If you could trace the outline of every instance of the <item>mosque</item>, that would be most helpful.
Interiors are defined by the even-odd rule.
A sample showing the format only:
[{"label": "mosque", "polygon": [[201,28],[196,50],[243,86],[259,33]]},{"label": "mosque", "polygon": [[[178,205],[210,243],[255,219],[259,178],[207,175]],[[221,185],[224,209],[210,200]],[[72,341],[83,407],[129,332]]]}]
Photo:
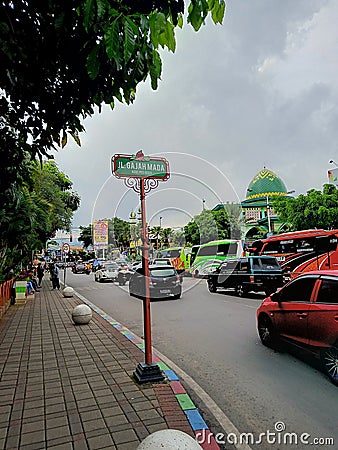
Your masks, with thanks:
[{"label": "mosque", "polygon": [[[253,177],[246,190],[246,198],[241,202],[242,224],[241,237],[247,242],[257,239],[269,236],[273,234],[278,234],[287,231],[287,224],[281,221],[275,212],[272,205],[273,201],[276,197],[288,197],[295,191],[288,191],[283,180],[272,171],[265,167]],[[217,210],[223,208],[228,209],[229,204],[219,204],[212,209]]]},{"label": "mosque", "polygon": [[287,231],[287,224],[280,221],[272,206],[273,200],[277,197],[288,197],[293,191],[288,191],[282,179],[270,170],[265,167],[257,173],[251,181],[246,191],[246,199],[241,202],[242,211],[245,227],[245,240],[249,241],[259,237],[272,235]]}]

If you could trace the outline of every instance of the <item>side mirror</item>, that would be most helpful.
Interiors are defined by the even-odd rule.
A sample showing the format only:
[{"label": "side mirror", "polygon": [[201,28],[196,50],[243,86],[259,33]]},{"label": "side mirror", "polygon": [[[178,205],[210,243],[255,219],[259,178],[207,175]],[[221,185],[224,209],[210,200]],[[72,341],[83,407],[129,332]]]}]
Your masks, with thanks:
[{"label": "side mirror", "polygon": [[270,297],[272,301],[277,302],[280,307],[282,303],[280,297],[280,292],[278,291],[279,292],[274,292]]}]

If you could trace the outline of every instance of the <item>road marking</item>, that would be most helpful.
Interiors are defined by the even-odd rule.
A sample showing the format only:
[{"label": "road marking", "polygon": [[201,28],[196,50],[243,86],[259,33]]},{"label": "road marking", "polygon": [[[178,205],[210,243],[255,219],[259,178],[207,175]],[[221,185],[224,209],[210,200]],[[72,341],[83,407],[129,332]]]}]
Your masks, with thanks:
[{"label": "road marking", "polygon": [[[165,363],[193,390],[196,395],[204,404],[217,421],[225,434],[228,435],[231,433],[240,436],[240,432],[237,428],[215,402],[203,389],[195,380],[173,362],[154,347],[152,347],[157,356]],[[250,446],[244,443],[232,444],[237,450],[253,450]],[[74,290],[74,292],[81,300],[86,301],[94,305],[108,316],[102,309],[96,306],[93,302],[88,300],[83,296]],[[123,325],[123,330],[134,335],[139,341],[143,342],[145,341],[135,333]]]}]

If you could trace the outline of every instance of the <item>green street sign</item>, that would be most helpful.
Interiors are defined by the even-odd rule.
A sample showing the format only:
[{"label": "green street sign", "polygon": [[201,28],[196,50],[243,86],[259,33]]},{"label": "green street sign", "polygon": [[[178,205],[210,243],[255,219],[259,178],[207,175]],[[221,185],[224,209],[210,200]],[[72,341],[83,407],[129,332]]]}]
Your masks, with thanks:
[{"label": "green street sign", "polygon": [[119,178],[151,178],[155,179],[166,180],[170,177],[169,164],[165,158],[161,158],[145,156],[142,151],[138,151],[135,155],[117,154],[112,157],[112,173]]}]

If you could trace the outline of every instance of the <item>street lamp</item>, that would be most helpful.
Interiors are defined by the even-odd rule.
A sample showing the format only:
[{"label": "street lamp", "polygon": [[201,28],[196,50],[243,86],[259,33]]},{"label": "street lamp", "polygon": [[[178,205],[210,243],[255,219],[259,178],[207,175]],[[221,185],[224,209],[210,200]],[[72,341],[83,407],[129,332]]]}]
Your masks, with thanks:
[{"label": "street lamp", "polygon": [[161,216],[159,217],[160,225],[159,225],[161,229],[162,226],[162,221],[163,217]]},{"label": "street lamp", "polygon": [[334,164],[338,169],[338,164],[333,160],[332,159],[328,162],[331,164]]},{"label": "street lamp", "polygon": [[205,199],[202,199],[203,211],[205,208]]}]

